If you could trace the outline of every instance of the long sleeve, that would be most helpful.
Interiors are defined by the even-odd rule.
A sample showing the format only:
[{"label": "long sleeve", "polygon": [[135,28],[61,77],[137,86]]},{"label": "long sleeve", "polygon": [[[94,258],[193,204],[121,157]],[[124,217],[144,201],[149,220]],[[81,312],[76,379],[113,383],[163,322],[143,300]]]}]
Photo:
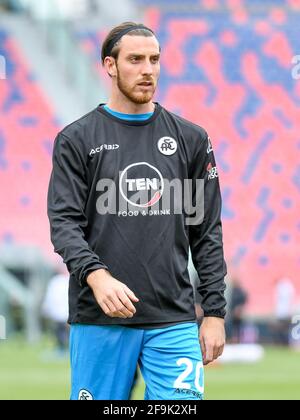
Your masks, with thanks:
[{"label": "long sleeve", "polygon": [[55,141],[53,156],[53,168],[50,181],[48,193],[48,214],[51,230],[51,239],[54,246],[54,251],[61,255],[71,275],[73,274],[82,287],[85,283],[86,277],[89,272],[102,268],[108,269],[100,260],[98,256],[90,248],[85,238],[84,232],[88,225],[88,221],[84,212],[88,190],[86,168],[84,159],[70,139],[64,135],[59,133]]},{"label": "long sleeve", "polygon": [[[222,226],[221,221],[221,195],[216,164],[210,140],[205,132],[205,137],[201,142],[199,149],[195,156],[191,174],[194,181],[198,179],[204,179],[204,213],[203,221],[189,227],[190,246],[194,265],[200,279],[200,284],[197,288],[202,300],[202,307],[204,311],[204,316],[212,316],[224,318],[226,314],[225,310],[226,302],[224,295],[226,287],[224,279],[226,274],[226,265],[223,254]],[[193,202],[195,202],[195,190],[193,190]]]}]

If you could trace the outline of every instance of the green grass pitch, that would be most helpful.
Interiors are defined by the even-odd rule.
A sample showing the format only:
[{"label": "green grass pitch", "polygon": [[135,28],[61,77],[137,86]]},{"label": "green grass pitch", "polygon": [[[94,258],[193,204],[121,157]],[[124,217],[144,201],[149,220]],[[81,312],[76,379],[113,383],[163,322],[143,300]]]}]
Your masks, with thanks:
[{"label": "green grass pitch", "polygon": [[[246,400],[261,399],[295,399],[300,400],[300,353],[288,349],[266,348],[266,358],[260,363],[253,365],[242,365],[212,366],[205,370],[206,386],[205,400],[225,399],[242,399]],[[13,400],[20,399],[25,400],[32,399],[36,400],[51,399],[69,399],[69,376],[70,376],[68,359],[56,360],[48,356],[52,344],[47,340],[37,345],[29,346],[22,338],[0,341],[0,400],[8,399]],[[143,399],[144,385],[141,377],[134,393],[134,399]]]}]

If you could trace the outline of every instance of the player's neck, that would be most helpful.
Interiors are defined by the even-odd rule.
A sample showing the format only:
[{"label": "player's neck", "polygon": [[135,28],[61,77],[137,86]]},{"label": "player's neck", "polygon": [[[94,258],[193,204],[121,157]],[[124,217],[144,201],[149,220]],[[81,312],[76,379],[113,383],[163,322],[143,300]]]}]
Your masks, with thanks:
[{"label": "player's neck", "polygon": [[127,98],[120,98],[112,96],[111,96],[108,102],[107,101],[107,106],[112,110],[120,113],[129,114],[145,114],[154,112],[155,108],[155,104],[151,101],[145,104],[137,104],[131,101]]}]

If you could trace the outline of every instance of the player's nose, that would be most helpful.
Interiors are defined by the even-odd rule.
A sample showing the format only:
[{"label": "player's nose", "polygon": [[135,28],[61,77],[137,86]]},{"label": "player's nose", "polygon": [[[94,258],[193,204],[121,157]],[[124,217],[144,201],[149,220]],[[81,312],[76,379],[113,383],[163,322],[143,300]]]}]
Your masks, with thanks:
[{"label": "player's nose", "polygon": [[142,70],[142,74],[145,75],[153,75],[153,66],[150,60],[145,60],[143,64]]}]

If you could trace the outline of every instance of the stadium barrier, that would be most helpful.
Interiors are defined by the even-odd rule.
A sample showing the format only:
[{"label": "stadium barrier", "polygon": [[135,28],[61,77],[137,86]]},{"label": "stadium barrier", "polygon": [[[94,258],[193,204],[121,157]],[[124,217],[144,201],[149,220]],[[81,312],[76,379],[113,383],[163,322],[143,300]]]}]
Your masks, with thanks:
[{"label": "stadium barrier", "polygon": [[292,333],[292,337],[295,341],[299,341],[300,339],[300,315],[295,315],[292,320],[292,326],[293,324]]},{"label": "stadium barrier", "polygon": [[4,316],[0,315],[0,340],[5,340],[6,338],[6,320]]},{"label": "stadium barrier", "polygon": [[[44,259],[39,250],[34,247],[15,246],[2,246],[0,249],[0,312],[2,317],[0,321],[0,334],[5,331],[5,335],[18,331],[24,331],[28,342],[35,342],[39,340],[41,336],[41,318],[40,309],[42,300],[44,296],[47,283],[53,274],[53,269],[49,263]],[[21,259],[17,258],[18,255],[22,255]],[[16,320],[15,314],[18,315]]]}]

